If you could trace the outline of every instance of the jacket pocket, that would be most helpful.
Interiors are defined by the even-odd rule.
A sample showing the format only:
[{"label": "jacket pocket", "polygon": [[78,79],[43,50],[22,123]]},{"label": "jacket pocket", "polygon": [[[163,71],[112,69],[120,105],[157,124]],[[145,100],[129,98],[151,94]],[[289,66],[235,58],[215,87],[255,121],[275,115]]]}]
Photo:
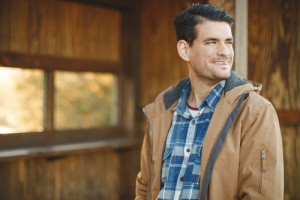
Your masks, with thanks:
[{"label": "jacket pocket", "polygon": [[261,170],[260,183],[259,192],[262,193],[263,193],[264,180],[266,171],[266,161],[267,157],[265,149],[262,149],[261,156]]},{"label": "jacket pocket", "polygon": [[166,182],[168,178],[170,164],[172,152],[174,150],[171,148],[166,148],[163,154],[162,163],[162,171],[161,180],[163,184],[163,186]]}]

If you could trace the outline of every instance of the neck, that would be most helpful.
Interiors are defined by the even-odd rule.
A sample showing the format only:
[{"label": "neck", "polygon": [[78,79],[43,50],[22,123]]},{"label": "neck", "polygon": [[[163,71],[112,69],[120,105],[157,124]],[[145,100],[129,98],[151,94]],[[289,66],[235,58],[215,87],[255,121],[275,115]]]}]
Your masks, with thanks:
[{"label": "neck", "polygon": [[201,103],[211,92],[218,83],[210,81],[206,79],[203,79],[190,72],[191,90],[190,94],[187,100],[187,103],[191,106],[195,107],[199,107]]}]

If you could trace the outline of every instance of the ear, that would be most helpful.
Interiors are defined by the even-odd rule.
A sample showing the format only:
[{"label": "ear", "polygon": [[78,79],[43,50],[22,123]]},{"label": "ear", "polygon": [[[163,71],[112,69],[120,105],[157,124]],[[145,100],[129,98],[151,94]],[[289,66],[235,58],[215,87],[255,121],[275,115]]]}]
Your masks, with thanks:
[{"label": "ear", "polygon": [[190,60],[189,57],[189,51],[190,47],[188,43],[184,40],[181,40],[177,42],[177,50],[179,55],[184,61],[188,62]]}]

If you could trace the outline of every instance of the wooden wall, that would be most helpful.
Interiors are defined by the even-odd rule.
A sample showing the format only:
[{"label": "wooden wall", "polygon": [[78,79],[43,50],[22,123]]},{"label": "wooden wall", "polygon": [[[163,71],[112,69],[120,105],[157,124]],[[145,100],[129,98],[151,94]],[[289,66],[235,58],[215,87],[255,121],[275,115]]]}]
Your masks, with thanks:
[{"label": "wooden wall", "polygon": [[[122,29],[123,16],[118,7],[106,7],[96,6],[97,2],[89,3],[76,3],[79,1],[53,0],[0,0],[0,52],[9,53],[19,53],[23,55],[52,56],[60,58],[68,58],[92,61],[105,61],[123,64],[123,48],[121,39]],[[138,171],[139,161],[139,149],[137,145],[129,146],[118,148],[100,148],[92,150],[71,152],[56,156],[40,156],[7,160],[0,160],[0,199],[14,199],[31,200],[35,199],[52,200],[60,199],[65,200],[74,199],[83,200],[101,199],[105,200],[134,199],[135,178]],[[127,52],[132,52],[127,48]]]},{"label": "wooden wall", "polygon": [[300,2],[297,0],[250,0],[249,5],[249,78],[263,84],[262,95],[271,101],[278,112],[280,118],[283,141],[285,171],[285,199],[300,199],[300,167],[299,163],[300,159],[300,56]]},{"label": "wooden wall", "polygon": [[8,161],[0,161],[0,168],[0,198],[10,200],[18,199],[23,200],[59,200],[57,199],[67,200],[71,199],[78,200],[106,200],[133,199],[135,188],[135,178],[138,171],[139,159],[139,150],[136,148],[119,149],[109,149],[72,153],[51,157],[40,156],[24,159],[16,159]]},{"label": "wooden wall", "polygon": [[167,0],[166,1],[154,0],[148,1],[144,0],[142,4],[141,29],[141,52],[140,85],[141,85],[140,92],[141,99],[140,101],[140,105],[145,105],[154,99],[157,94],[171,85],[169,84],[174,84],[182,78],[187,76],[187,68],[182,60],[178,57],[176,46],[176,37],[173,22],[175,16],[188,1],[186,0],[175,1]]},{"label": "wooden wall", "polygon": [[99,6],[94,6],[90,4],[76,3],[66,1],[58,0],[0,0],[0,51],[30,54],[33,54],[71,58],[116,61],[120,61],[120,40],[121,16],[120,12],[116,10],[103,8]]},{"label": "wooden wall", "polygon": [[79,154],[56,158],[41,158],[23,159],[0,164],[0,179],[3,180],[0,189],[1,198],[10,199],[54,199],[118,199],[119,194],[115,192],[116,190],[120,191],[119,170],[120,165],[118,155],[116,152],[104,151],[100,153]]}]

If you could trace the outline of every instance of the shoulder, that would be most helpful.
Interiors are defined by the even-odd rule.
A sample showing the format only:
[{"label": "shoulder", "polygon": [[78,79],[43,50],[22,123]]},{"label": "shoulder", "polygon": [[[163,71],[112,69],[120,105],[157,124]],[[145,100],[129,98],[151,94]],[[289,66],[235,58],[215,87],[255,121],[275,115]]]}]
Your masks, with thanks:
[{"label": "shoulder", "polygon": [[246,106],[250,107],[251,111],[257,114],[258,116],[263,110],[267,109],[270,110],[275,111],[275,110],[271,102],[259,94],[255,92],[249,92],[249,96],[246,102]]},{"label": "shoulder", "polygon": [[164,98],[165,93],[172,89],[170,86],[169,88],[165,90],[156,96],[155,100],[148,104],[143,108],[143,110],[145,114],[148,119],[149,120],[150,120],[159,116],[166,112],[167,110],[165,103]]},{"label": "shoulder", "polygon": [[189,80],[189,78],[186,78],[179,81],[175,85],[168,88],[159,94],[152,103],[151,103],[145,106],[148,107],[157,107],[157,105],[160,109],[163,104],[165,110],[168,110],[180,97],[180,95],[185,85]]},{"label": "shoulder", "polygon": [[244,108],[241,110],[243,110],[243,114],[241,114],[242,118],[244,122],[244,130],[246,131],[251,128],[255,124],[259,124],[263,125],[264,123],[264,127],[268,127],[275,123],[276,125],[278,122],[277,112],[271,102],[262,96],[255,92],[249,92],[249,96],[245,102]]}]

